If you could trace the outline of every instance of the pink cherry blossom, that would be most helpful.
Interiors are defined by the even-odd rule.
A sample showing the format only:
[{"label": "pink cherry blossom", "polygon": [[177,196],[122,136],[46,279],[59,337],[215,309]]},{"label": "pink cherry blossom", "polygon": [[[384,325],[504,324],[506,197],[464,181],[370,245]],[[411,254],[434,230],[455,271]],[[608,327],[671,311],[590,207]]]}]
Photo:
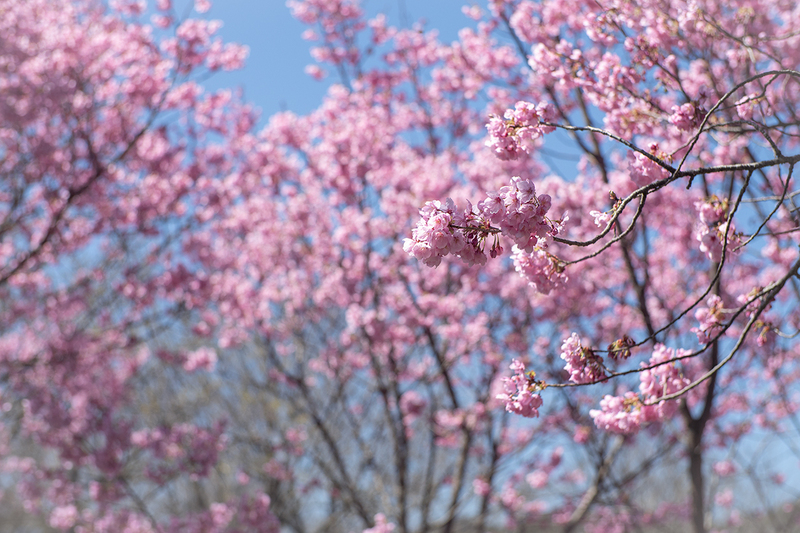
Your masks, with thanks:
[{"label": "pink cherry blossom", "polygon": [[386,516],[380,513],[375,516],[375,526],[364,530],[363,533],[392,533],[396,528],[395,524],[388,522]]},{"label": "pink cherry blossom", "polygon": [[707,113],[703,109],[699,107],[697,103],[691,102],[676,106],[671,107],[672,114],[669,119],[670,123],[677,127],[680,130],[687,131],[691,131],[698,127]]},{"label": "pink cherry blossom", "polygon": [[503,379],[504,387],[504,393],[497,395],[497,398],[505,403],[505,408],[509,412],[521,415],[525,417],[539,417],[538,408],[542,406],[543,402],[538,392],[544,388],[544,384],[535,380],[535,374],[525,372],[525,365],[519,361],[515,359],[509,367],[515,372],[512,377]]},{"label": "pink cherry blossom", "polygon": [[700,307],[695,313],[695,317],[699,322],[699,326],[691,330],[696,333],[700,343],[708,343],[721,329],[725,321],[725,314],[722,301],[720,297],[716,295],[712,295],[707,299],[705,307]]},{"label": "pink cherry blossom", "polygon": [[733,222],[729,217],[727,203],[713,197],[707,201],[694,203],[699,215],[696,233],[696,238],[700,243],[700,250],[706,254],[711,261],[718,262],[722,257],[723,247],[731,251],[738,240]]},{"label": "pink cherry blossom", "polygon": [[552,107],[546,103],[535,104],[521,101],[515,104],[515,108],[507,110],[501,118],[493,114],[486,126],[489,134],[489,138],[486,143],[500,160],[517,159],[523,152],[530,153],[535,147],[535,141],[544,135],[553,131],[555,127],[551,125],[555,117]]},{"label": "pink cherry blossom", "polygon": [[606,376],[605,370],[603,366],[603,359],[590,348],[582,346],[580,339],[576,333],[572,333],[570,337],[565,339],[561,347],[562,352],[560,356],[565,362],[565,370],[569,373],[570,381],[580,384],[583,383],[589,383],[603,380]]}]

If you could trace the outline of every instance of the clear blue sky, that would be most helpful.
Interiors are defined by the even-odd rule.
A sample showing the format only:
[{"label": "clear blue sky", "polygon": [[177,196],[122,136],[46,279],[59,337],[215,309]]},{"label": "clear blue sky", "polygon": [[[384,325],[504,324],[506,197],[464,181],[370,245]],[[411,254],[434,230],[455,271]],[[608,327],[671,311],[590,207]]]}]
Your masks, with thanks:
[{"label": "clear blue sky", "polygon": [[[305,66],[314,62],[309,53],[312,43],[302,40],[301,33],[307,27],[292,18],[284,0],[213,0],[213,7],[202,17],[224,21],[220,33],[225,41],[233,41],[250,46],[250,52],[245,68],[241,71],[217,74],[205,84],[209,88],[242,87],[246,101],[253,103],[262,110],[262,123],[271,115],[283,109],[303,114],[317,107],[334,76],[316,82],[304,72]],[[425,19],[427,29],[438,28],[440,39],[448,42],[454,40],[460,27],[475,24],[460,11],[464,4],[472,4],[472,0],[362,0],[361,4],[369,15],[385,12],[391,24],[405,26],[404,20],[410,25],[420,19]]]}]

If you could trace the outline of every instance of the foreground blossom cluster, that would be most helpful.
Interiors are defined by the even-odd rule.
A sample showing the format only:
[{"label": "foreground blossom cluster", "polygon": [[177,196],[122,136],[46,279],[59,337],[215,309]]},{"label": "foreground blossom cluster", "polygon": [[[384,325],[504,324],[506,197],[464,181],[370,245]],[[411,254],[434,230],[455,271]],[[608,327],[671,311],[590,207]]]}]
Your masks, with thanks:
[{"label": "foreground blossom cluster", "polygon": [[458,256],[467,264],[484,264],[486,260],[485,249],[487,240],[494,240],[489,251],[493,258],[504,251],[499,241],[498,233],[510,238],[519,252],[532,253],[537,246],[546,246],[545,239],[549,236],[557,235],[563,223],[551,221],[547,216],[551,203],[551,197],[545,194],[537,196],[535,186],[532,181],[518,177],[511,177],[511,184],[500,188],[496,193],[491,193],[475,207],[469,204],[466,209],[459,211],[449,197],[446,202],[430,201],[420,211],[421,218],[412,232],[412,238],[404,241],[403,248],[406,252],[432,267],[439,266],[442,258],[450,254]]}]

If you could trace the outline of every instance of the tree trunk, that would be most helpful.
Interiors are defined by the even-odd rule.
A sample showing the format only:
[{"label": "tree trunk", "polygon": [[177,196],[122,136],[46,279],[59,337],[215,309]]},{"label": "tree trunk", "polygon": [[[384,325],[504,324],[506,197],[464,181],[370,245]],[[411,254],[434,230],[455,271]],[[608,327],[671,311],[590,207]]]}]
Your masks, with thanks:
[{"label": "tree trunk", "polygon": [[692,501],[692,521],[694,533],[706,533],[704,505],[704,483],[702,467],[702,437],[704,426],[693,421],[690,425],[691,437],[689,452],[690,461],[689,464],[689,473],[691,481]]}]

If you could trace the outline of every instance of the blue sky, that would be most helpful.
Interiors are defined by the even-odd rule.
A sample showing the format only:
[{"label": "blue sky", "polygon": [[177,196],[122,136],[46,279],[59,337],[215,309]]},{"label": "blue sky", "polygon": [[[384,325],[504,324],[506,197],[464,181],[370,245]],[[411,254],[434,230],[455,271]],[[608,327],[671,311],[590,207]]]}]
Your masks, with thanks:
[{"label": "blue sky", "polygon": [[[271,115],[281,110],[288,110],[301,114],[307,113],[318,106],[333,76],[320,81],[313,80],[303,71],[306,65],[314,63],[308,52],[313,43],[302,40],[301,33],[307,27],[292,18],[284,0],[215,0],[210,11],[202,16],[220,20],[224,23],[220,33],[225,41],[233,41],[250,46],[250,52],[245,68],[235,72],[217,74],[205,84],[208,88],[242,87],[246,101],[253,103],[262,110],[262,124]],[[413,22],[425,18],[427,29],[438,28],[441,39],[448,42],[455,39],[460,28],[474,23],[461,12],[462,5],[474,3],[469,0],[363,0],[361,4],[369,14],[385,13],[391,23],[404,26],[403,21]]]}]

